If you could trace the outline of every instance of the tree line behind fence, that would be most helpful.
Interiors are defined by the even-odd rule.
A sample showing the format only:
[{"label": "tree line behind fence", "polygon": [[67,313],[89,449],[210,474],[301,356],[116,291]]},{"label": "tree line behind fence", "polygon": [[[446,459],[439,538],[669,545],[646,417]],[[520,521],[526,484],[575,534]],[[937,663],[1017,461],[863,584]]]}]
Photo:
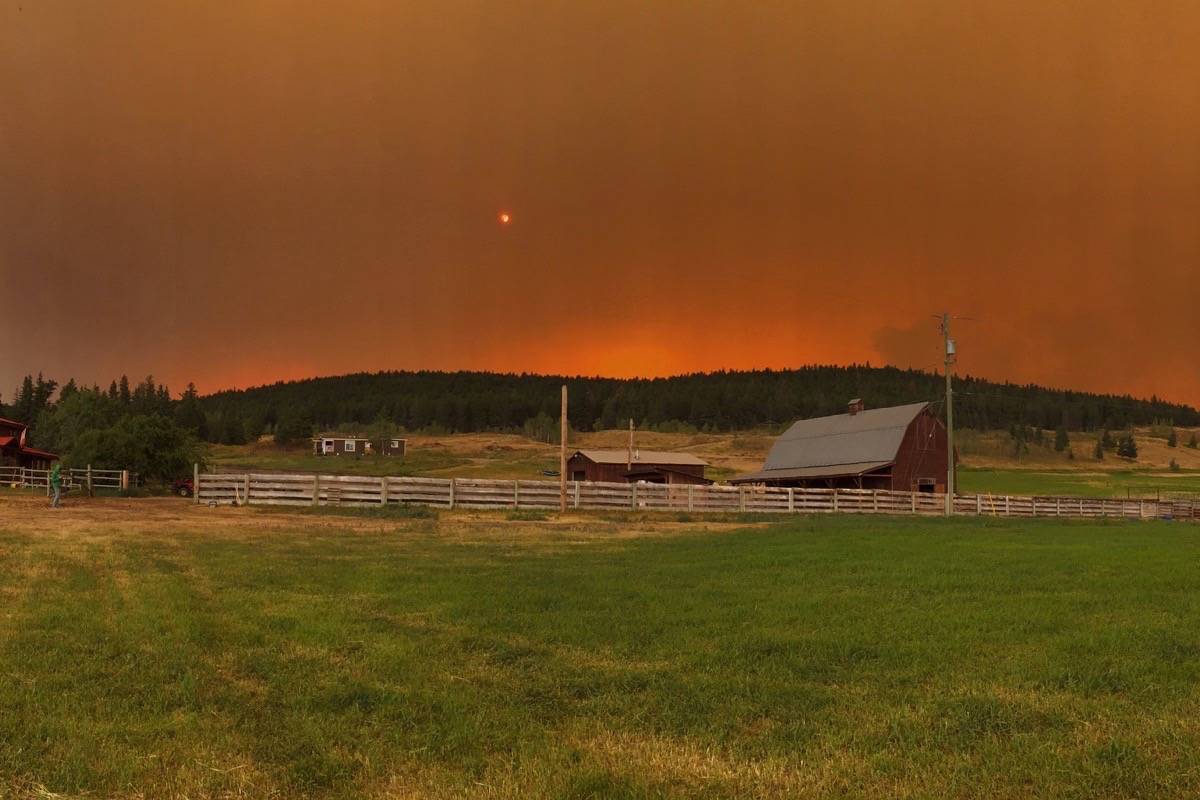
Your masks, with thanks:
[{"label": "tree line behind fence", "polygon": [[[195,473],[196,503],[298,506],[341,505],[364,507],[410,504],[469,509],[559,509],[560,485],[557,481],[450,478],[382,477],[272,473]],[[945,494],[846,489],[814,489],[742,486],[582,482],[573,480],[566,485],[568,509],[696,512],[701,513],[857,513],[939,515],[945,513]],[[956,494],[953,509],[963,515],[1018,517],[1053,517],[1200,520],[1200,502],[1193,500],[1111,499]]]}]

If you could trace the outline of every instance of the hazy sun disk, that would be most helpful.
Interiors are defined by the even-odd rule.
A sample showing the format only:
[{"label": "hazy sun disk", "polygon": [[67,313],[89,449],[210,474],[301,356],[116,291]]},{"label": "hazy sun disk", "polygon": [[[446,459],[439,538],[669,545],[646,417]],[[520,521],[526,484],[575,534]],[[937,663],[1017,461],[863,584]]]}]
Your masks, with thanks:
[{"label": "hazy sun disk", "polygon": [[498,216],[499,222],[504,225],[510,224],[511,217],[508,213],[502,212]]}]

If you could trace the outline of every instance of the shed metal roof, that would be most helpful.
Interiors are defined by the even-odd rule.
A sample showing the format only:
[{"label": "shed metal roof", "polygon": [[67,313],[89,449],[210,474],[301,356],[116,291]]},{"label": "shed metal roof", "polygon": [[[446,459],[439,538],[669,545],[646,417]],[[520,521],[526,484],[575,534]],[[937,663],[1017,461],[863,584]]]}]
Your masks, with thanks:
[{"label": "shed metal roof", "polygon": [[[649,464],[664,465],[675,465],[708,466],[707,462],[691,454],[665,451],[634,450],[633,465],[645,465]],[[601,464],[623,465],[627,463],[628,457],[628,450],[600,450],[584,449],[575,452],[596,463]]]}]

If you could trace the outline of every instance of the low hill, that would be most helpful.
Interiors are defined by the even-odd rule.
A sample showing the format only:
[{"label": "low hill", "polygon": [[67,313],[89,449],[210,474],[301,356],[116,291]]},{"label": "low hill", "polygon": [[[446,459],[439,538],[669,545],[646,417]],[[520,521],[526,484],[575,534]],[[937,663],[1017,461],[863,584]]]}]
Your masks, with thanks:
[{"label": "low hill", "polygon": [[[780,426],[798,418],[840,413],[849,399],[861,396],[871,408],[926,400],[942,406],[944,379],[935,373],[865,365],[809,366],[791,370],[726,371],[650,379],[625,379],[475,372],[381,372],[317,378],[212,394],[201,400],[209,418],[240,417],[251,432],[269,430],[286,418],[323,428],[384,422],[412,431],[448,432],[521,431],[553,437],[561,383],[570,389],[570,423],[576,431],[618,429],[631,417],[643,429],[691,432],[721,432]],[[955,419],[957,427],[982,431],[1027,426],[1053,430],[1061,426],[1071,431],[1118,430],[1160,422],[1189,427],[1200,426],[1200,411],[1191,406],[1164,401],[995,382],[968,376],[956,379]],[[210,431],[229,427],[209,424]]]}]

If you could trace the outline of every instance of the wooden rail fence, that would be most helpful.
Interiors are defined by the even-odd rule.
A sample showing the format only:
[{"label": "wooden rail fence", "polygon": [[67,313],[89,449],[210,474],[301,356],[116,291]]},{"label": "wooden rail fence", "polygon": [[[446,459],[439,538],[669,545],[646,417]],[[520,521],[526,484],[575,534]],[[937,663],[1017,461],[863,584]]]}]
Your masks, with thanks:
[{"label": "wooden rail fence", "polygon": [[[138,482],[136,473],[125,470],[105,470],[88,468],[62,469],[61,475],[64,488],[71,490],[82,490],[91,493],[97,489],[126,490],[131,486],[136,486]],[[0,467],[0,486],[6,486],[31,489],[43,489],[49,492],[49,470],[44,470],[16,467]]]},{"label": "wooden rail fence", "polygon": [[[195,503],[299,506],[338,505],[360,507],[417,504],[454,509],[558,509],[560,484],[556,481],[325,475],[273,473],[195,473]],[[567,484],[568,507],[581,510],[634,510],[709,513],[846,513],[938,516],[945,513],[945,494],[842,489],[811,489],[743,486],[584,482],[572,481]],[[1050,517],[1200,520],[1200,502],[1195,500],[1101,499],[1074,497],[985,495],[955,495],[954,510],[959,515],[1010,517]]]}]

